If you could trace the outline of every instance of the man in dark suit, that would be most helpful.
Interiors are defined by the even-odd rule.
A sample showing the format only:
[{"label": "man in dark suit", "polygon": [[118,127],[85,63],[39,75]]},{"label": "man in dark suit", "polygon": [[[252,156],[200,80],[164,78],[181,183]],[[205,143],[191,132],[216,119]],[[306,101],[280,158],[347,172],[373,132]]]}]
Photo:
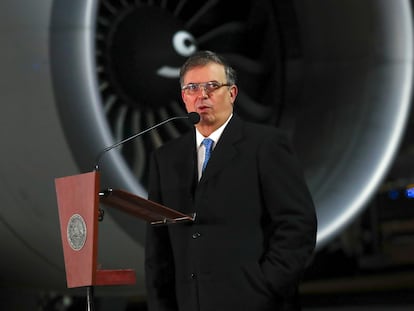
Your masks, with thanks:
[{"label": "man in dark suit", "polygon": [[[295,310],[298,285],[314,250],[316,238],[316,219],[314,205],[299,164],[285,135],[276,128],[245,122],[232,112],[237,93],[235,71],[218,55],[209,51],[200,51],[191,56],[181,68],[180,79],[183,100],[188,112],[198,112],[201,118],[195,129],[165,144],[154,152],[150,168],[149,199],[188,214],[195,212],[197,217],[193,223],[184,223],[161,226],[148,226],[145,263],[149,310],[212,311],[250,310],[259,311]],[[207,137],[213,140],[212,151],[201,142]],[[204,162],[206,157],[210,157],[206,166]]]}]

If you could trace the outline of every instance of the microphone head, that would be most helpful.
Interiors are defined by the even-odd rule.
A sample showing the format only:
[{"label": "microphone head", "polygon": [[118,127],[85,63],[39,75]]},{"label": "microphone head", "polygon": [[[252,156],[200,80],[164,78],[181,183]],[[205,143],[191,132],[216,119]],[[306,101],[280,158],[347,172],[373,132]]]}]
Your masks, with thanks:
[{"label": "microphone head", "polygon": [[194,124],[195,124],[199,123],[200,119],[200,115],[196,112],[190,112],[188,115],[188,119]]}]

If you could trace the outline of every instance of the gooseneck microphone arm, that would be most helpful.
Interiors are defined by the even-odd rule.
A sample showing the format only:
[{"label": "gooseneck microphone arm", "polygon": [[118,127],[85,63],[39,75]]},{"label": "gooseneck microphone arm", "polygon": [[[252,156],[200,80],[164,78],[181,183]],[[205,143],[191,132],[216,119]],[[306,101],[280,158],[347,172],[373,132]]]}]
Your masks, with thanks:
[{"label": "gooseneck microphone arm", "polygon": [[105,148],[100,152],[96,158],[95,165],[95,170],[98,171],[99,169],[99,163],[103,155],[110,150],[115,148],[148,132],[171,121],[179,119],[189,119],[193,124],[197,124],[200,120],[200,116],[198,113],[194,112],[190,112],[187,116],[180,116],[172,117],[152,126],[127,138],[120,141],[112,145]]}]

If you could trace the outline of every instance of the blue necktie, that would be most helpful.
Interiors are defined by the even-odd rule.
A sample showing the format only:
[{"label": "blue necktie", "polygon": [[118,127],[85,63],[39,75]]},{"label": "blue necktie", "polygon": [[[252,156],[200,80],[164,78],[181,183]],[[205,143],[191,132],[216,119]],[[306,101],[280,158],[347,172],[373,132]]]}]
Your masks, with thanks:
[{"label": "blue necktie", "polygon": [[203,172],[211,155],[213,145],[214,141],[213,140],[209,138],[205,138],[202,142],[202,143],[205,147],[205,156],[204,161],[202,166],[202,170]]}]

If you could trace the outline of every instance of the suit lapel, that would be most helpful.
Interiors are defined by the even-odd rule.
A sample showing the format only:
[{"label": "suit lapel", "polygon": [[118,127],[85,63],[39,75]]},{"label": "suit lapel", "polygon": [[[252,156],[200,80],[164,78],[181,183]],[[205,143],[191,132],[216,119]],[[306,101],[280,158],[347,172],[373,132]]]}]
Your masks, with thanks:
[{"label": "suit lapel", "polygon": [[236,147],[236,143],[242,139],[243,135],[242,125],[242,121],[234,114],[232,118],[224,130],[222,135],[213,152],[206,168],[200,180],[200,184],[201,183],[207,180],[222,170],[228,165],[230,165],[233,158],[237,156],[238,152]]}]

